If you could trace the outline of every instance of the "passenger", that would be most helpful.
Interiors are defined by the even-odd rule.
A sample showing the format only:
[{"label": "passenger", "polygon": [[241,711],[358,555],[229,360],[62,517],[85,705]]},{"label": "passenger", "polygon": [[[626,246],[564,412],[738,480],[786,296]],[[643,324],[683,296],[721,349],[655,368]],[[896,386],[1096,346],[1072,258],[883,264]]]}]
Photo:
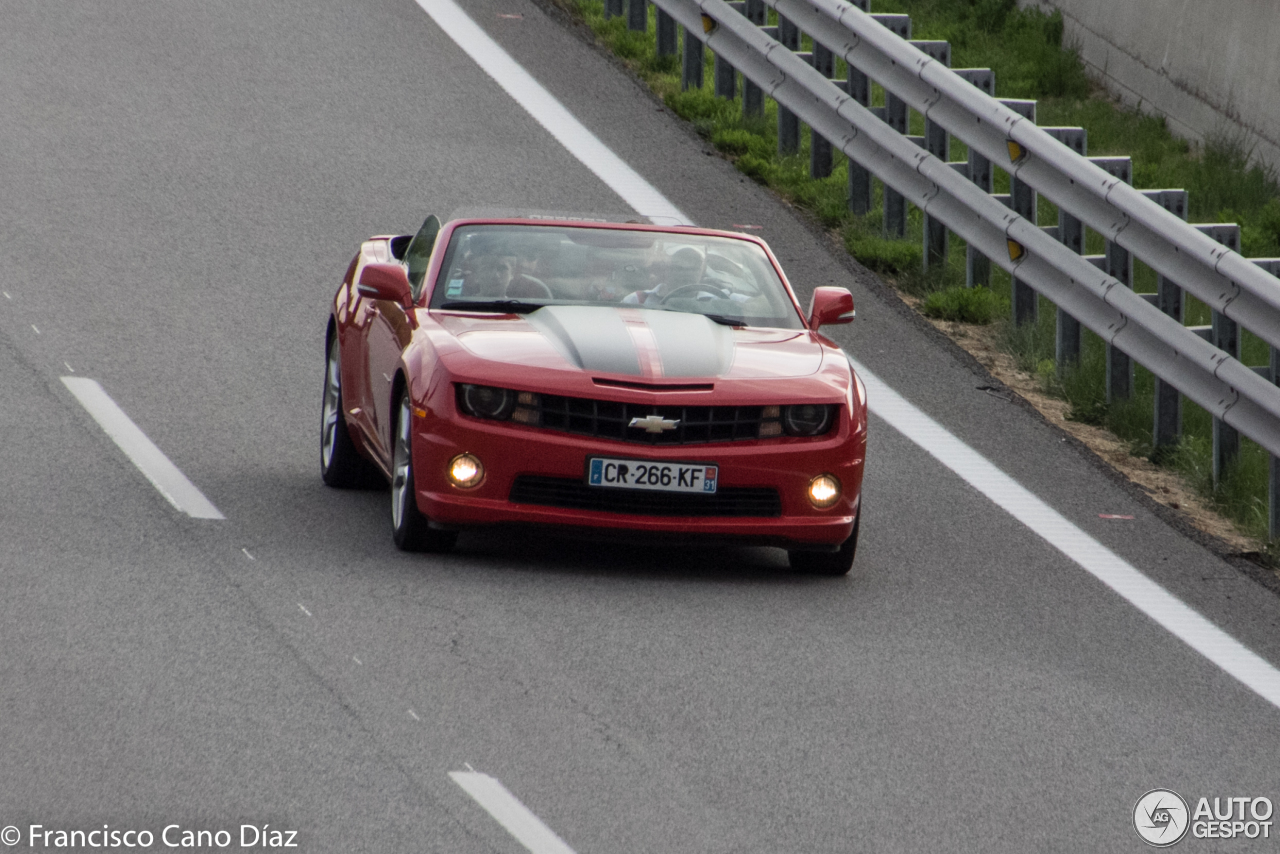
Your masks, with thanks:
[{"label": "passenger", "polygon": [[552,298],[553,292],[538,275],[541,259],[539,248],[534,242],[529,241],[518,247],[514,260],[513,274],[506,287],[506,296],[513,298]]}]

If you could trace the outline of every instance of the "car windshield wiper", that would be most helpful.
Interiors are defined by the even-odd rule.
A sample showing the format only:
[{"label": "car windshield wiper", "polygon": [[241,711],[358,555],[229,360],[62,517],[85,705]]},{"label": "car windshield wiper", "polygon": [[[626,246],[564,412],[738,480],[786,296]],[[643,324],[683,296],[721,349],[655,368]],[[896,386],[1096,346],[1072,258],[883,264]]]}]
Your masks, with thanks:
[{"label": "car windshield wiper", "polygon": [[745,327],[750,325],[740,317],[732,317],[720,314],[699,312],[700,311],[686,311],[675,308],[669,308],[645,306],[646,309],[686,314],[693,314],[702,316],[718,324],[736,327]]},{"label": "car windshield wiper", "polygon": [[704,314],[701,315],[718,324],[734,327],[745,327],[749,325],[741,317],[730,317],[718,314]]},{"label": "car windshield wiper", "polygon": [[519,314],[530,313],[544,307],[544,304],[508,299],[498,300],[448,301],[437,307],[446,310],[477,311],[488,311]]}]

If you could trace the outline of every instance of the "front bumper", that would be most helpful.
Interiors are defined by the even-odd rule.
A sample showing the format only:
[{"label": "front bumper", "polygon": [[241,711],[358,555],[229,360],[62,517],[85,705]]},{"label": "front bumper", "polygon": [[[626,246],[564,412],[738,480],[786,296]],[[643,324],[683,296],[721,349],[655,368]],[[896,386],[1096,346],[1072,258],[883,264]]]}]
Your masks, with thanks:
[{"label": "front bumper", "polygon": [[[850,536],[859,505],[865,447],[865,430],[846,421],[820,439],[779,439],[662,446],[606,440],[452,414],[445,417],[415,415],[413,433],[416,493],[420,510],[436,525],[458,528],[497,525],[531,525],[653,534],[655,539],[702,538],[800,548],[824,548],[838,545]],[[511,501],[517,477],[552,478],[582,483],[589,455],[662,462],[688,462],[718,464],[720,492],[741,488],[777,490],[778,515],[655,515]],[[486,477],[478,487],[463,490],[450,484],[445,473],[448,462],[460,453],[471,453],[483,462]],[[805,497],[811,478],[823,473],[836,475],[842,486],[842,497],[831,508],[817,509]]]}]

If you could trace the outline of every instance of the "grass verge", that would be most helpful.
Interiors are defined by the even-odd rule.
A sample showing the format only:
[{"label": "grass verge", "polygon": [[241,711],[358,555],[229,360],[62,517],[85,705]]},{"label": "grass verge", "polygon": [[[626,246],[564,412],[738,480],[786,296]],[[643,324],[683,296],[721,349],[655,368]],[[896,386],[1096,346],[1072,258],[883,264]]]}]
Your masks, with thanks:
[{"label": "grass verge", "polygon": [[[605,20],[602,0],[553,0],[583,22],[663,99],[664,103],[749,176],[839,233],[846,249],[864,265],[919,301],[920,310],[929,317],[970,324],[999,324],[1001,347],[1050,394],[1068,401],[1070,419],[1102,426],[1129,444],[1131,452],[1178,471],[1248,536],[1266,542],[1268,456],[1245,439],[1241,455],[1214,489],[1211,470],[1211,420],[1205,411],[1184,400],[1184,436],[1175,450],[1151,448],[1153,377],[1141,367],[1135,371],[1135,394],[1126,401],[1105,400],[1105,348],[1099,338],[1086,332],[1081,362],[1060,371],[1054,362],[1054,305],[1041,298],[1039,323],[1016,329],[1008,322],[1011,281],[1002,270],[992,269],[990,288],[965,289],[964,245],[953,236],[946,262],[923,273],[921,212],[910,208],[905,236],[886,236],[881,218],[883,186],[875,180],[872,213],[856,217],[847,208],[847,165],[839,155],[829,178],[812,179],[808,170],[809,129],[803,129],[800,151],[784,156],[777,153],[776,104],[767,100],[763,116],[744,115],[740,102],[717,98],[712,92],[713,58],[707,51],[701,88],[681,91],[679,58],[655,53],[656,10],[650,5],[647,32],[628,31],[624,16]],[[1162,119],[1121,108],[1089,81],[1074,46],[1063,43],[1062,15],[1018,8],[1015,0],[873,0],[875,12],[911,14],[914,38],[950,41],[954,67],[992,67],[999,97],[1036,99],[1038,124],[1087,128],[1090,155],[1132,156],[1135,187],[1183,187],[1189,191],[1189,219],[1194,222],[1239,222],[1243,255],[1257,257],[1280,256],[1280,189],[1274,169],[1250,162],[1250,152],[1241,138],[1220,135],[1195,148],[1171,135]],[[1241,358],[1249,365],[1268,359],[1266,344],[1245,332]],[[1139,291],[1155,291],[1155,272],[1136,262],[1134,287]],[[1188,296],[1185,314],[1189,324],[1209,323],[1207,308]],[[1041,224],[1056,222],[1056,208],[1041,198],[1039,212]],[[1103,239],[1090,231],[1085,251],[1100,254]],[[968,156],[962,143],[952,140],[951,160]],[[996,192],[1007,191],[1008,175],[996,170]],[[922,132],[923,118],[913,113],[911,133]],[[883,104],[884,91],[873,85],[873,104]],[[1264,549],[1275,556],[1278,544],[1269,542]],[[837,62],[837,77],[845,73],[843,62]]]}]

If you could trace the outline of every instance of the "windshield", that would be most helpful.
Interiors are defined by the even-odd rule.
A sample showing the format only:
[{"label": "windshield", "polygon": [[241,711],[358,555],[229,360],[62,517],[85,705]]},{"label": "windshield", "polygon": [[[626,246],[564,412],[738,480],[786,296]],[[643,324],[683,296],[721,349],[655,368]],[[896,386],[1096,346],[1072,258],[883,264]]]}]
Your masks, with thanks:
[{"label": "windshield", "polygon": [[430,303],[431,308],[529,313],[545,305],[589,305],[628,306],[702,314],[717,322],[735,326],[804,327],[766,253],[755,243],[729,238],[660,232],[533,225],[475,225],[459,227],[453,232]]}]

